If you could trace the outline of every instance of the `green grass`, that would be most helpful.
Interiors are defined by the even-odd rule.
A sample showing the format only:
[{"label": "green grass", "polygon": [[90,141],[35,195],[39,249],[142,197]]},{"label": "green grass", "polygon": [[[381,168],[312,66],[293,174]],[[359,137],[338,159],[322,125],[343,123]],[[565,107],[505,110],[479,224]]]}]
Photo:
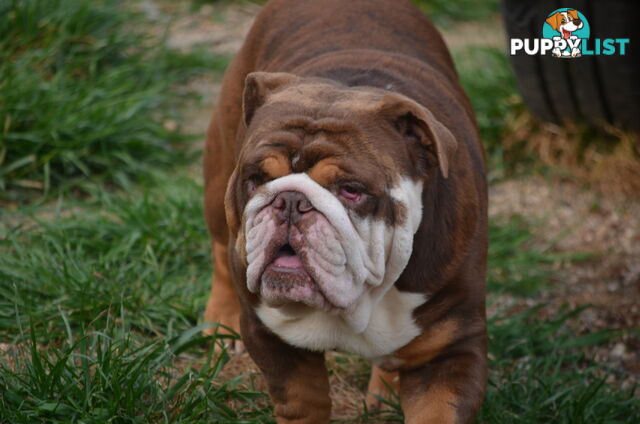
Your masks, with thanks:
[{"label": "green grass", "polygon": [[520,215],[514,215],[504,222],[496,223],[490,223],[489,229],[491,242],[489,253],[488,288],[492,294],[501,294],[505,293],[517,296],[531,296],[546,288],[551,272],[552,266],[564,263],[581,261],[589,259],[590,255],[578,252],[561,254],[553,252],[551,248],[554,243],[542,244],[536,241],[534,231]]},{"label": "green grass", "polygon": [[8,0],[0,3],[0,200],[23,200],[66,189],[78,189],[87,178],[122,187],[154,167],[173,165],[185,161],[185,152],[177,142],[186,137],[164,129],[163,122],[169,118],[179,119],[174,106],[179,97],[178,91],[169,89],[171,85],[197,73],[220,71],[227,61],[200,54],[184,54],[166,49],[160,37],[147,35],[131,22],[142,21],[142,17],[120,7],[117,0]]},{"label": "green grass", "polygon": [[517,89],[515,77],[508,59],[504,51],[495,47],[470,46],[454,52],[454,59],[463,88],[469,97],[475,113],[480,132],[486,151],[488,160],[490,181],[494,181],[514,173],[515,168],[529,159],[516,148],[509,146],[505,147],[503,141],[504,137],[510,129],[509,125],[519,114],[523,113],[525,109]]},{"label": "green grass", "polygon": [[[146,342],[136,341],[111,323],[104,330],[78,333],[61,346],[40,350],[33,335],[28,347],[14,355],[16,363],[12,368],[0,362],[0,421],[9,423],[102,423],[106,422],[127,423],[171,422],[194,423],[206,421],[219,423],[264,422],[270,420],[269,410],[255,402],[266,400],[266,394],[240,388],[237,380],[220,381],[218,376],[229,358],[226,353],[213,355],[213,349],[198,348],[203,359],[197,368],[178,368],[175,361],[185,350],[206,344],[200,333],[201,327],[196,327],[178,337]],[[229,408],[230,401],[246,406],[238,409]]]},{"label": "green grass", "polygon": [[[201,336],[201,315],[208,295],[211,266],[207,233],[202,216],[202,187],[192,176],[197,157],[188,154],[184,134],[167,132],[161,124],[168,117],[178,118],[184,99],[172,85],[200,72],[219,72],[228,61],[202,52],[178,53],[165,48],[162,41],[128,30],[144,26],[144,18],[118,8],[116,0],[87,0],[15,1],[0,3],[0,113],[3,130],[0,141],[0,200],[19,203],[20,208],[0,208],[0,423],[201,423],[274,423],[266,394],[240,385],[240,379],[225,380],[220,375],[229,358],[223,350],[212,350],[218,339]],[[640,405],[632,390],[622,390],[603,381],[614,372],[588,358],[584,349],[606,343],[618,334],[613,331],[576,334],[570,324],[580,310],[563,310],[543,320],[540,304],[515,314],[501,309],[489,320],[491,373],[488,394],[477,423],[640,423]],[[489,303],[504,297],[536,299],[538,293],[546,289],[554,263],[581,258],[559,255],[536,242],[535,229],[516,216],[490,226]],[[504,117],[512,105],[515,87],[504,56],[492,48],[456,53],[461,78],[474,106],[491,155],[499,155]],[[452,19],[468,19],[493,13],[495,2],[466,3],[472,9],[464,11],[439,1],[430,3]],[[397,402],[391,401],[386,412],[363,415],[361,422],[403,421]],[[354,371],[365,384],[361,367]]]},{"label": "green grass", "polygon": [[578,335],[573,332],[566,322],[578,314],[580,309],[569,311],[564,310],[546,319],[537,318],[535,314],[541,305],[515,315],[500,313],[489,320],[490,348],[490,364],[491,374],[487,396],[477,423],[632,423],[640,421],[640,402],[632,390],[619,390],[604,383],[609,372],[604,366],[588,359],[583,352],[585,347],[598,345],[610,340],[617,334],[613,331],[602,331]]},{"label": "green grass", "polygon": [[[34,216],[34,224],[4,229],[0,243],[0,334],[17,336],[19,329],[28,326],[29,319],[38,323],[46,339],[59,337],[65,329],[63,322],[55,318],[64,313],[72,327],[102,324],[107,318],[107,311],[128,315],[132,328],[143,333],[170,336],[195,324],[205,302],[202,288],[206,287],[210,263],[208,239],[201,212],[201,188],[190,179],[163,175],[125,195],[112,196],[96,190],[90,202],[61,201],[47,211],[45,220]],[[3,218],[10,222],[13,218],[6,213]],[[55,218],[62,211],[69,216]]]},{"label": "green grass", "polygon": [[454,59],[463,88],[469,97],[474,109],[484,144],[490,150],[497,149],[500,144],[501,138],[505,123],[505,118],[511,108],[519,102],[515,78],[513,74],[507,57],[501,49],[493,47],[469,46],[455,52]]}]

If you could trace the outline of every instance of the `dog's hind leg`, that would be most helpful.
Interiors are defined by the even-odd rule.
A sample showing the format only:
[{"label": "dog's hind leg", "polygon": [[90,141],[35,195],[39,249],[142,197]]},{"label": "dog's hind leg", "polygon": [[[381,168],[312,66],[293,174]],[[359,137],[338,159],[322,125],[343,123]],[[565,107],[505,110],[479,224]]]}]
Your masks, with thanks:
[{"label": "dog's hind leg", "polygon": [[[211,323],[219,323],[239,334],[240,330],[239,318],[240,316],[240,305],[238,297],[233,287],[229,270],[229,263],[228,259],[227,246],[214,241],[213,243],[213,253],[214,271],[212,277],[212,282],[211,291],[204,314],[204,321]],[[239,340],[227,340],[226,345],[233,351],[237,353],[244,350],[243,343]],[[217,332],[217,334],[231,334],[225,327],[210,327],[204,330],[205,334],[211,335]]]},{"label": "dog's hind leg", "polygon": [[[213,117],[208,131],[204,159],[205,199],[205,217],[209,232],[212,238],[212,256],[214,269],[212,277],[211,291],[204,315],[204,321],[210,323],[219,323],[239,334],[240,330],[239,320],[240,312],[240,304],[238,296],[235,290],[229,269],[228,246],[228,229],[225,216],[224,199],[227,184],[233,168],[233,152],[230,146],[235,135],[235,128],[228,123],[233,121],[233,117],[221,116],[220,110],[224,110],[223,106],[219,106]],[[204,330],[204,334],[230,334],[225,327],[210,327]],[[242,343],[238,340],[228,340],[226,344],[236,352],[244,350]]]}]

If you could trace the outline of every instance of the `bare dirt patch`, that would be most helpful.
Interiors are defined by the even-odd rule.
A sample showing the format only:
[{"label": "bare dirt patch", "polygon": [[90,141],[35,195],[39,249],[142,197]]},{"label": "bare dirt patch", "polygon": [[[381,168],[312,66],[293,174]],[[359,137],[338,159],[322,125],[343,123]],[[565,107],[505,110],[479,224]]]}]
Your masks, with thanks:
[{"label": "bare dirt patch", "polygon": [[441,32],[449,49],[453,50],[467,47],[471,45],[481,47],[506,47],[506,35],[501,17],[499,15],[495,15],[486,20],[457,23],[448,28],[443,29]]},{"label": "bare dirt patch", "polygon": [[631,330],[624,332],[607,346],[603,346],[590,350],[589,355],[598,362],[610,365],[617,373],[623,389],[640,380],[640,339],[630,331],[640,329],[640,209],[640,199],[632,199],[615,196],[606,196],[580,187],[574,182],[532,177],[524,179],[513,180],[494,185],[490,191],[490,215],[496,220],[518,214],[535,228],[538,242],[557,252],[588,254],[587,259],[569,263],[554,271],[549,289],[545,291],[535,300],[545,305],[541,312],[542,316],[552,313],[564,305],[572,308],[588,306],[571,325],[581,334],[604,329]]}]

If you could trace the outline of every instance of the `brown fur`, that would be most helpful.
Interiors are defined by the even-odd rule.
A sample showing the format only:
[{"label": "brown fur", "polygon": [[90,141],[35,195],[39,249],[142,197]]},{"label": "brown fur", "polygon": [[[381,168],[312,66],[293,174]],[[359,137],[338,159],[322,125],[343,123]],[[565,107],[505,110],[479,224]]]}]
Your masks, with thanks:
[{"label": "brown fur", "polygon": [[456,338],[456,332],[458,329],[458,324],[453,320],[448,320],[437,324],[433,324],[423,333],[417,337],[407,345],[395,352],[393,356],[393,361],[398,361],[400,369],[411,369],[416,368],[432,360],[441,354],[443,350],[451,344]]},{"label": "brown fur", "polygon": [[331,182],[339,179],[343,176],[343,174],[339,167],[333,164],[331,159],[324,159],[314,165],[308,172],[309,176],[315,181],[319,184],[325,186],[329,186]]},{"label": "brown fur", "polygon": [[278,419],[278,423],[315,424],[326,424],[329,420],[331,408],[331,401],[329,395],[329,383],[323,354],[302,350],[288,345],[284,343],[262,324],[252,311],[245,310],[241,318],[241,330],[248,351],[264,375],[272,399],[274,403],[274,411]]},{"label": "brown fur", "polygon": [[[413,257],[396,283],[398,290],[428,294],[431,299],[413,313],[424,333],[395,353],[399,372],[400,395],[408,422],[471,423],[482,402],[487,377],[484,296],[487,245],[486,188],[483,153],[473,115],[440,35],[415,7],[405,0],[271,0],[258,16],[242,48],[225,74],[221,95],[208,132],[204,161],[206,221],[216,246],[227,246],[233,284],[240,301],[241,331],[247,348],[267,379],[279,422],[327,422],[329,416],[328,385],[322,355],[287,345],[260,322],[253,309],[259,299],[247,290],[242,211],[249,198],[248,180],[260,184],[291,172],[307,172],[320,184],[335,193],[341,180],[352,178],[364,184],[368,197],[355,212],[397,225],[407,213],[388,196],[388,188],[401,177],[424,181],[423,218],[414,240]],[[216,296],[216,286],[229,283],[219,270],[223,255],[217,254],[212,296]],[[206,316],[228,321],[235,312],[208,310]]]},{"label": "brown fur", "polygon": [[[213,246],[213,258],[215,271],[212,280],[212,284],[211,293],[208,300],[204,316],[205,322],[218,323],[225,325],[238,333],[240,332],[239,323],[240,310],[238,298],[233,287],[228,265],[227,247],[214,241]],[[217,331],[220,335],[229,333],[223,328],[210,327],[205,330],[205,334],[213,334]]]},{"label": "brown fur", "polygon": [[291,169],[290,162],[281,155],[276,155],[265,158],[262,164],[263,171],[267,174],[270,179],[275,179],[280,177],[285,176],[291,173]]},{"label": "brown fur", "polygon": [[457,397],[447,386],[437,386],[430,388],[414,399],[411,398],[403,399],[402,405],[407,424],[421,424],[425,423],[434,424],[452,424],[456,423],[456,412],[455,412]]}]

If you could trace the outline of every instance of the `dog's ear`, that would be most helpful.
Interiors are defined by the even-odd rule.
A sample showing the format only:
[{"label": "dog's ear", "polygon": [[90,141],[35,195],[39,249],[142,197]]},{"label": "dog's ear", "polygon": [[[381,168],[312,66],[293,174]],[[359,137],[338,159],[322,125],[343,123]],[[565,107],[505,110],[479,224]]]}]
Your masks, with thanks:
[{"label": "dog's ear", "polygon": [[567,13],[574,19],[579,19],[578,11],[574,9],[569,9],[571,10],[567,10]]},{"label": "dog's ear", "polygon": [[236,243],[235,248],[243,265],[247,265],[246,260],[245,239],[245,235],[242,229],[243,223],[242,211],[240,206],[245,192],[237,187],[239,176],[239,170],[237,166],[230,177],[226,188],[224,202],[225,216],[230,235],[236,238]]},{"label": "dog's ear", "polygon": [[557,31],[560,25],[562,16],[561,13],[555,13],[546,19],[546,21],[553,29],[553,30]]},{"label": "dog's ear", "polygon": [[290,84],[299,80],[298,76],[288,73],[254,72],[247,75],[244,86],[243,99],[243,113],[244,123],[248,126],[257,109],[265,103],[267,98],[270,93],[286,85]]},{"label": "dog's ear", "polygon": [[406,96],[396,93],[390,93],[383,97],[381,113],[392,122],[398,132],[409,142],[417,142],[427,150],[427,160],[436,161],[444,177],[448,178],[450,166],[458,144],[454,136],[428,109]]},{"label": "dog's ear", "polygon": [[224,204],[226,221],[231,234],[235,236],[239,230],[240,227],[241,217],[239,205],[241,199],[240,198],[243,193],[243,190],[238,190],[237,183],[239,169],[236,167],[229,179],[225,191]]}]

